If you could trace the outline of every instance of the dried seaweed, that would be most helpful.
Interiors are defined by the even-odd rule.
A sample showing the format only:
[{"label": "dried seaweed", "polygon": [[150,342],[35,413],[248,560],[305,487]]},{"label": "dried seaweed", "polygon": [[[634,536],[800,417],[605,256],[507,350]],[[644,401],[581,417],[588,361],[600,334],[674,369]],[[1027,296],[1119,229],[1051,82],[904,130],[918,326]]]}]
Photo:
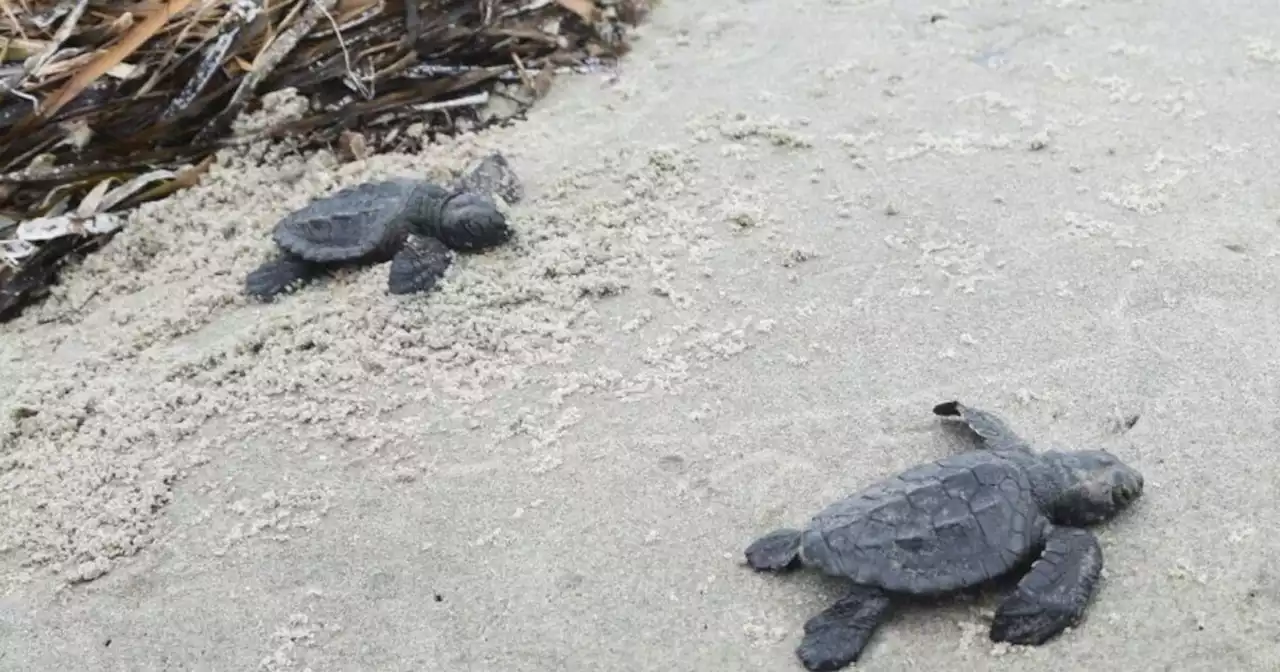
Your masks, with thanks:
[{"label": "dried seaweed", "polygon": [[[123,210],[193,184],[219,148],[265,139],[292,137],[303,147],[338,146],[363,153],[403,147],[409,124],[422,124],[429,136],[479,129],[521,114],[544,92],[554,73],[606,68],[627,50],[626,30],[643,20],[651,0],[92,0],[0,0],[0,322],[9,319],[46,292],[60,265],[70,257],[101,246],[118,230]],[[234,119],[259,105],[263,95],[291,87],[310,101],[309,111],[302,117],[246,136],[233,134]],[[504,98],[501,114],[491,104]]]}]

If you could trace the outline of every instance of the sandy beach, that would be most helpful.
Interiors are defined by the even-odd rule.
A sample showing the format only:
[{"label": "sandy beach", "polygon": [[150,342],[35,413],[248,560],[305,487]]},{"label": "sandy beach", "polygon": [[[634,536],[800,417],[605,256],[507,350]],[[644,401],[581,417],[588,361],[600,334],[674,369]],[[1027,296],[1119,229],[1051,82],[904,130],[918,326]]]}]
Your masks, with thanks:
[{"label": "sandy beach", "polygon": [[[276,144],[225,152],[200,186],[141,207],[110,246],[68,271],[50,299],[2,329],[0,365],[0,671],[617,671],[802,670],[793,653],[805,621],[841,594],[841,584],[810,573],[765,577],[742,566],[744,545],[773,527],[802,524],[825,504],[900,469],[968,448],[930,412],[952,398],[997,411],[1042,448],[1107,448],[1145,474],[1146,494],[1120,518],[1100,528],[1106,575],[1084,623],[1041,648],[994,645],[987,638],[995,593],[905,609],[880,630],[854,670],[1280,670],[1280,359],[1271,353],[1280,325],[1280,15],[1274,3],[1174,0],[666,2],[654,11],[618,72],[562,77],[525,123],[359,162]],[[272,253],[269,230],[283,214],[341,186],[398,174],[446,179],[489,150],[502,150],[525,183],[526,199],[509,209],[516,239],[491,253],[463,256],[431,295],[388,296],[385,265],[343,273],[268,305],[243,298],[243,277]]]}]

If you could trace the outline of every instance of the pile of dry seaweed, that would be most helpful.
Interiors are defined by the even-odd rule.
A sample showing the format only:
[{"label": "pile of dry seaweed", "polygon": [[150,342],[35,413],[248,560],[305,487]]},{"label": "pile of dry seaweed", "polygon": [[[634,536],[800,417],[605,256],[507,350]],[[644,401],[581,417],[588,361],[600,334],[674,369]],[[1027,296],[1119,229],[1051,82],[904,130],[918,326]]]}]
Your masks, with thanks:
[{"label": "pile of dry seaweed", "polygon": [[[554,73],[606,66],[627,50],[626,31],[646,14],[649,0],[142,0],[0,0],[0,322],[13,318],[25,305],[45,294],[61,263],[102,245],[121,225],[120,211],[196,183],[217,149],[245,141],[289,136],[308,146],[333,143],[363,152],[394,148],[409,124],[425,125],[429,135],[476,129],[520,115],[547,88]],[[257,106],[265,94],[290,87],[312,102],[305,116],[246,136],[231,133],[236,116]]]}]

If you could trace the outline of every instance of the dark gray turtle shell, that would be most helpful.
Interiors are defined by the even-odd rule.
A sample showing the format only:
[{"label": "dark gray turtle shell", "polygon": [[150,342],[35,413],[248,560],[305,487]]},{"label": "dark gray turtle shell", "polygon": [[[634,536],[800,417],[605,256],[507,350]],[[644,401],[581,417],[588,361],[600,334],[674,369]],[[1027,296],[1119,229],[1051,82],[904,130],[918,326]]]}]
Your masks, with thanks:
[{"label": "dark gray turtle shell", "polygon": [[274,240],[280,248],[305,260],[318,263],[347,262],[390,258],[402,245],[408,230],[407,210],[417,187],[415,181],[399,179],[350,186],[318,199],[283,218],[274,229]]},{"label": "dark gray turtle shell", "polygon": [[803,559],[831,575],[847,577],[860,584],[882,587],[886,590],[919,595],[938,594],[982,583],[1005,573],[1027,558],[1044,531],[1046,521],[1033,497],[1030,479],[1011,454],[992,451],[977,451],[958,454],[908,470],[831,505],[814,516],[802,538]]}]

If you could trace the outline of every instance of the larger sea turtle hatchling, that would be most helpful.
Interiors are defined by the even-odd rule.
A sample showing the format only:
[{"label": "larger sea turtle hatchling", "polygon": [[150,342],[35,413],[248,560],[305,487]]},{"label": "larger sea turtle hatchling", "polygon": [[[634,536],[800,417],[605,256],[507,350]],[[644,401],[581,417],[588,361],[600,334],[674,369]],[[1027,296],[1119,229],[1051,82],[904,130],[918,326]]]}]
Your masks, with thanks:
[{"label": "larger sea turtle hatchling", "polygon": [[512,205],[523,197],[522,186],[503,155],[493,152],[459,177],[450,189],[424,180],[401,178],[353,185],[316,200],[279,220],[272,235],[280,253],[247,275],[245,293],[264,300],[296,289],[331,269],[346,266],[363,266],[391,260],[387,289],[394,295],[430,291],[453,262],[455,250],[481,250],[507,242],[513,232],[493,198],[500,198]]},{"label": "larger sea turtle hatchling", "polygon": [[980,438],[980,447],[907,470],[834,503],[815,515],[804,530],[780,529],[755,540],[745,551],[747,564],[755,570],[780,572],[803,564],[852,581],[850,592],[806,623],[797,655],[808,670],[836,670],[856,661],[878,626],[888,618],[893,603],[912,596],[935,596],[982,584],[1030,565],[1013,591],[1000,602],[989,633],[992,640],[1031,645],[1041,644],[1080,621],[1097,585],[1103,562],[1099,541],[1084,526],[1109,519],[1143,493],[1143,476],[1104,450],[1035,452],[997,415],[952,401],[935,406],[935,415],[960,418]]}]

